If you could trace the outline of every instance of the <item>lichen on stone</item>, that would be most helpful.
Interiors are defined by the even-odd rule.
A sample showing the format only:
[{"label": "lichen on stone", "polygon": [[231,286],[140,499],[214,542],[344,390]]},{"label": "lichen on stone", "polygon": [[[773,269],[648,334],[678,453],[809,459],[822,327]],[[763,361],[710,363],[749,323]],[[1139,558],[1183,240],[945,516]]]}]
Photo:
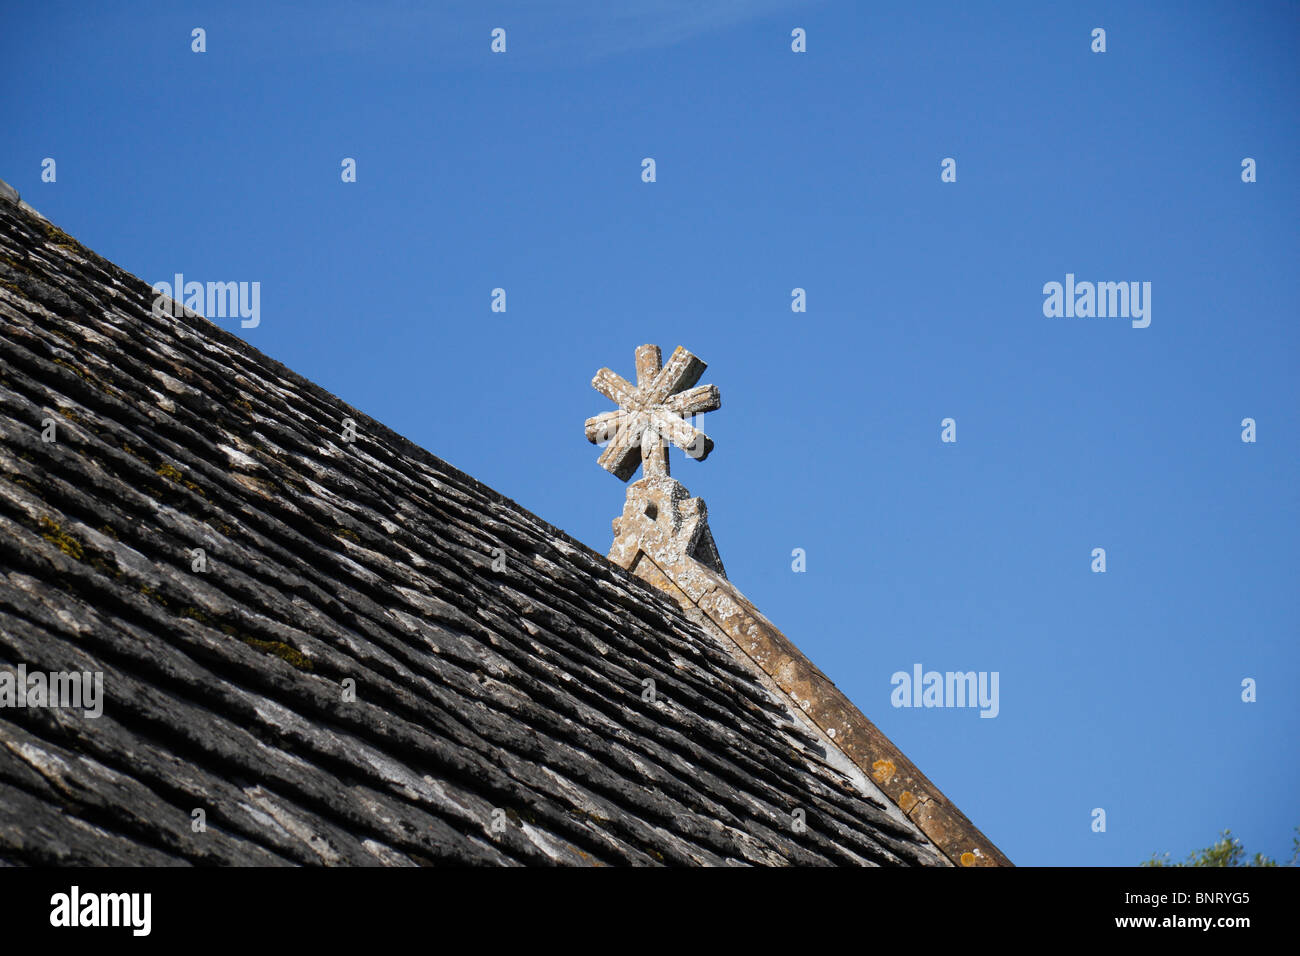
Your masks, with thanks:
[{"label": "lichen on stone", "polygon": [[47,516],[42,516],[39,520],[39,524],[42,530],[42,537],[59,548],[61,552],[79,561],[84,560],[84,547],[78,539],[64,531],[59,523]]}]

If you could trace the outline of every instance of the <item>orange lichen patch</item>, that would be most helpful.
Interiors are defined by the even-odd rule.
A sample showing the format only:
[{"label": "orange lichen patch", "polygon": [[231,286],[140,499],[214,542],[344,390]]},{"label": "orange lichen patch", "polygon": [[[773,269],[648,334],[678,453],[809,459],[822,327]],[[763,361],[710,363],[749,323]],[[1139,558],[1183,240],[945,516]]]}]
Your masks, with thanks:
[{"label": "orange lichen patch", "polygon": [[123,450],[145,464],[149,464],[148,459],[142,454],[124,441],[120,444]]},{"label": "orange lichen patch", "polygon": [[54,358],[53,363],[69,370],[84,380],[89,381],[91,377],[86,371],[71,363],[61,358]]},{"label": "orange lichen patch", "polygon": [[172,481],[181,484],[188,489],[206,497],[206,493],[195,483],[184,478],[184,474],[180,470],[169,464],[165,463],[156,470],[157,474]]},{"label": "orange lichen patch", "polygon": [[971,852],[965,852],[961,854],[960,861],[962,866],[974,866],[976,863],[976,855]]},{"label": "orange lichen patch", "polygon": [[116,579],[121,580],[124,575],[122,571],[116,567],[116,562],[111,566],[104,559],[97,557],[91,557],[89,564],[102,574],[111,576]]},{"label": "orange lichen patch", "polygon": [[278,641],[266,641],[245,636],[239,638],[253,648],[277,656],[299,670],[309,672],[314,669],[311,660],[299,651],[286,643]]},{"label": "orange lichen patch", "polygon": [[896,774],[896,765],[891,761],[884,759],[875,761],[872,765],[873,776],[878,783],[886,783]]},{"label": "orange lichen patch", "polygon": [[47,516],[42,516],[39,520],[39,524],[42,531],[42,537],[59,548],[61,552],[77,560],[82,560],[84,556],[84,550],[82,544],[74,537],[63,531],[59,524]]},{"label": "orange lichen patch", "polygon": [[169,603],[161,594],[159,591],[147,584],[139,586],[139,592],[164,607],[168,607]]},{"label": "orange lichen patch", "polygon": [[[312,672],[314,669],[311,659],[294,647],[282,641],[260,639],[242,632],[229,624],[220,624],[219,629],[228,635],[236,638],[256,650],[276,656],[300,671]],[[187,613],[183,611],[183,615],[207,624],[206,616],[199,613]]]},{"label": "orange lichen patch", "polygon": [[84,246],[65,232],[52,224],[46,224],[45,229],[46,235],[50,242],[57,247],[82,253],[90,253]]},{"label": "orange lichen patch", "polygon": [[59,407],[59,413],[65,418],[90,430],[95,431],[95,427],[85,418],[70,408]]},{"label": "orange lichen patch", "polygon": [[13,484],[24,488],[36,497],[43,497],[42,493],[36,485],[21,474],[17,472],[6,474],[6,479]]},{"label": "orange lichen patch", "polygon": [[906,813],[910,812],[912,808],[916,805],[918,801],[914,794],[909,791],[903,791],[899,796],[897,801],[900,808]]}]

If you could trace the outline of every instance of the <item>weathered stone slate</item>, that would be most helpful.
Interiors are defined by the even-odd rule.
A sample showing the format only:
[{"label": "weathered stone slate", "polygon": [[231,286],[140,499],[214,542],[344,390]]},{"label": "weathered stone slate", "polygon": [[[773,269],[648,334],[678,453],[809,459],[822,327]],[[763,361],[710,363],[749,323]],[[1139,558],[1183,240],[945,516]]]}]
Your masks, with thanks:
[{"label": "weathered stone slate", "polygon": [[[0,707],[0,864],[225,865],[947,864],[921,831],[837,769],[782,702],[672,601],[602,556],[198,316],[155,316],[149,286],[93,254],[30,209],[0,196],[0,670],[99,672],[104,678],[103,716],[54,707]],[[194,570],[193,549],[204,549],[206,570]],[[342,438],[347,418],[356,421],[356,441]],[[41,440],[50,420],[57,440]]]}]

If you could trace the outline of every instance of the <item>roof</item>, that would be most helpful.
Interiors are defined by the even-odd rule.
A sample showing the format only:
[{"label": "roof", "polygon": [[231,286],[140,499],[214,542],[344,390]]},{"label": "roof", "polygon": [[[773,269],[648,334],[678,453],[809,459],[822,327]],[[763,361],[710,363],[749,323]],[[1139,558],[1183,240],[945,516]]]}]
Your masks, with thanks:
[{"label": "roof", "polygon": [[197,315],[155,315],[151,287],[89,251],[31,209],[0,195],[0,672],[102,675],[102,715],[68,706],[0,706],[0,864],[816,864],[949,865],[933,839],[716,629],[663,592]]}]

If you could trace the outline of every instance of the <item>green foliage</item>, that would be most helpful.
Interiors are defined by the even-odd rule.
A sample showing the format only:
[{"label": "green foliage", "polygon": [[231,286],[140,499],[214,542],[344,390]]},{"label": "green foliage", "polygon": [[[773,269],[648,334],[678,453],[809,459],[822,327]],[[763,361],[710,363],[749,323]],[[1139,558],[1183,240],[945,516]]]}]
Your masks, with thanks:
[{"label": "green foliage", "polygon": [[[1190,854],[1185,862],[1170,862],[1168,852],[1162,855],[1153,854],[1149,860],[1142,862],[1140,866],[1157,867],[1173,866],[1178,867],[1274,867],[1279,865],[1276,861],[1259,853],[1248,859],[1244,848],[1239,840],[1231,835],[1230,830],[1225,829],[1219,840],[1209,847]],[[1296,826],[1297,836],[1293,838],[1293,850],[1290,860],[1284,865],[1295,866],[1300,859],[1300,826]]]}]

